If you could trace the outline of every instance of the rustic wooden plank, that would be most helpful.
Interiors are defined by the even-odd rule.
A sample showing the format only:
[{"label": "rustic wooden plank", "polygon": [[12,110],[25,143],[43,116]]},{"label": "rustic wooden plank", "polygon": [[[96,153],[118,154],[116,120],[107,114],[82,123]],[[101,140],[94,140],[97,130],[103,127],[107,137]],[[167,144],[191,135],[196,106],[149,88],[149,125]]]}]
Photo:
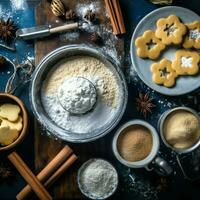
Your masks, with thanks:
[{"label": "rustic wooden plank", "polygon": [[[54,199],[79,199],[83,197],[77,187],[76,180],[77,171],[81,164],[88,159],[92,157],[104,157],[109,156],[110,152],[111,151],[107,152],[103,149],[110,149],[110,141],[104,138],[95,142],[84,144],[69,144],[75,152],[79,157],[78,161],[74,164],[72,168],[67,171],[65,175],[60,178],[53,186],[50,191]],[[44,134],[40,134],[43,132],[39,124],[35,122],[35,161],[35,165],[37,172],[41,170],[58,152],[64,145],[62,141],[52,139]],[[48,38],[42,39],[35,41],[35,54],[36,66],[42,58],[49,52],[60,46],[67,44],[73,43],[75,42],[66,39],[65,41],[61,40],[59,36],[57,35]],[[45,0],[41,0],[39,4],[36,9],[36,21],[38,25],[51,24],[55,24],[56,21],[58,24],[62,24],[64,20],[59,19],[53,15],[50,8],[50,4]],[[99,13],[103,13],[98,16],[100,24],[104,24],[106,27],[110,27],[110,22],[108,18],[104,15],[105,9],[104,1],[100,0],[96,0],[101,4]],[[93,2],[88,0],[63,0],[67,8],[74,9],[78,3]],[[89,33],[82,31],[80,33],[80,37],[76,39],[76,43],[88,43]],[[119,39],[116,44],[117,52],[119,55],[123,55],[123,40]]]}]

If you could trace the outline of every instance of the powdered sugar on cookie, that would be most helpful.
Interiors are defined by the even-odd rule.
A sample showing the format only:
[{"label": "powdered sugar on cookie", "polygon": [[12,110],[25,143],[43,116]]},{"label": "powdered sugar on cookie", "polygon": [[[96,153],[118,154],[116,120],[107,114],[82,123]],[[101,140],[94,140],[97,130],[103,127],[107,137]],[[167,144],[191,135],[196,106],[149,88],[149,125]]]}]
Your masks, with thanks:
[{"label": "powdered sugar on cookie", "polygon": [[189,33],[189,38],[194,39],[195,39],[195,40],[200,38],[200,30],[199,32],[196,28],[195,30],[190,30]]},{"label": "powdered sugar on cookie", "polygon": [[181,66],[186,68],[191,67],[192,67],[192,57],[187,57],[189,58],[185,57],[182,57],[181,60]]}]

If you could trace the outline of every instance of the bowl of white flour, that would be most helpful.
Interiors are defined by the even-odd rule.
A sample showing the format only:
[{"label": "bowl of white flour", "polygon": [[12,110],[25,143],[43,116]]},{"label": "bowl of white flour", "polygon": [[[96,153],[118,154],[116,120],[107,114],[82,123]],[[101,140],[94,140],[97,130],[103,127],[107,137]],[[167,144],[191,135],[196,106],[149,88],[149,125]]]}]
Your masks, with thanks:
[{"label": "bowl of white flour", "polygon": [[92,158],[84,163],[80,168],[78,172],[77,179],[78,185],[81,192],[87,197],[91,199],[106,199],[113,195],[116,191],[118,186],[118,174],[116,170],[111,163],[103,159]]},{"label": "bowl of white flour", "polygon": [[57,49],[45,56],[38,65],[32,78],[30,90],[30,99],[34,114],[37,119],[48,131],[49,135],[59,138],[66,141],[81,143],[91,141],[103,136],[112,130],[119,122],[125,110],[127,102],[127,88],[125,79],[118,65],[110,58],[94,48],[83,45],[68,45]]}]

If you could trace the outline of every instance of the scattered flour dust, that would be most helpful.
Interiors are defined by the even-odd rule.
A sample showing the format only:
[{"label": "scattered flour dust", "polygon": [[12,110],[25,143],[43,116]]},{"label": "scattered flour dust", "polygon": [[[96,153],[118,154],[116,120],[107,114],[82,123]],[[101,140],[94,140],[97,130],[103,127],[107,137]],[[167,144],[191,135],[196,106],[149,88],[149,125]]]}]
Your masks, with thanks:
[{"label": "scattered flour dust", "polygon": [[27,4],[26,0],[10,0],[11,2],[12,10],[25,10],[27,8]]},{"label": "scattered flour dust", "polygon": [[[0,2],[0,14],[4,19],[13,18],[13,13],[15,13],[17,11],[21,10],[25,10],[27,7],[27,0],[10,0],[11,9],[7,9],[2,6]],[[19,21],[19,17],[18,16],[15,20],[15,22],[18,22]]]},{"label": "scattered flour dust", "polygon": [[[91,22],[84,18],[85,15],[88,10],[91,10],[96,13],[96,14],[98,18],[99,12],[103,12],[104,17],[105,15],[108,21],[110,20],[107,12],[104,8],[102,11],[101,7],[100,2],[92,2],[90,3],[81,3],[77,4],[75,10],[78,16],[80,17],[82,24],[80,27],[81,30],[88,33],[88,39],[90,35],[90,34],[94,32],[99,33],[97,34],[101,37],[104,44],[99,46],[101,50],[112,58],[117,62],[119,63],[122,58],[123,57],[119,56],[116,50],[116,45],[118,41],[118,38],[114,35],[112,33],[112,27],[110,26],[108,27],[101,23],[96,24]],[[77,39],[79,39],[81,33],[78,31],[74,31],[72,32],[68,32],[64,34],[63,33],[60,37],[62,41],[76,42]]]},{"label": "scattered flour dust", "polygon": [[12,15],[9,9],[7,9],[3,8],[1,4],[0,5],[0,15],[5,19],[12,18]]},{"label": "scattered flour dust", "polygon": [[76,9],[77,14],[83,18],[81,19],[85,19],[84,17],[86,13],[88,10],[92,10],[93,12],[98,13],[100,9],[100,3],[98,2],[94,2],[87,4],[83,4],[81,3],[77,4]]},{"label": "scattered flour dust", "polygon": [[78,31],[71,31],[73,32],[68,32],[64,34],[61,34],[60,37],[61,41],[66,41],[66,40],[71,42],[77,40],[79,38],[80,34]]},{"label": "scattered flour dust", "polygon": [[[88,56],[80,56],[76,57],[73,57],[59,64],[59,62],[49,73],[42,87],[41,100],[42,98],[43,105],[47,113],[52,120],[61,127],[66,130],[78,133],[86,133],[91,132],[97,130],[101,130],[114,119],[116,112],[118,112],[121,104],[122,95],[121,89],[118,83],[118,79],[114,73],[114,71],[95,58]],[[83,115],[72,115],[62,107],[59,101],[57,96],[57,92],[59,87],[66,79],[72,77],[82,77],[87,79],[91,81],[96,88],[97,92],[97,101],[93,110]]]}]

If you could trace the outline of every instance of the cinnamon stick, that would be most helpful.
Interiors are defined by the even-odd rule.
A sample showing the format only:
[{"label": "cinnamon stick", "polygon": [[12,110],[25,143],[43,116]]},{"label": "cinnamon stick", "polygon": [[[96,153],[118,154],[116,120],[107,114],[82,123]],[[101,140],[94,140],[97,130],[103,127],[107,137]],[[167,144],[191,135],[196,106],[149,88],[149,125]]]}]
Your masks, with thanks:
[{"label": "cinnamon stick", "polygon": [[[60,166],[70,155],[73,152],[71,148],[67,145],[53,158],[53,160],[49,163],[48,163],[46,167],[37,175],[37,179],[41,182],[45,182]],[[27,195],[31,193],[32,189],[30,186],[31,185],[27,185],[18,193],[19,194],[15,197],[19,200],[26,198]]]},{"label": "cinnamon stick", "polygon": [[125,26],[122,13],[121,8],[119,2],[119,0],[109,0],[113,2],[114,9],[116,14],[116,16],[118,23],[120,31],[120,35],[121,34],[127,33],[126,32]]},{"label": "cinnamon stick", "polygon": [[126,31],[125,27],[122,13],[121,8],[119,2],[119,0],[105,0],[105,2],[106,8],[110,17],[112,28],[113,26],[113,34],[117,35],[120,34],[124,34]]},{"label": "cinnamon stick", "polygon": [[44,200],[51,200],[52,198],[51,196],[41,183],[39,181],[36,177],[24,162],[16,152],[12,152],[12,153],[8,155],[8,158],[16,168],[18,171],[23,177],[31,186],[34,191],[39,198],[39,199]]},{"label": "cinnamon stick", "polygon": [[77,156],[74,154],[72,154],[68,159],[55,173],[46,181],[44,185],[47,187],[48,187],[56,181],[69,167],[77,160]]},{"label": "cinnamon stick", "polygon": [[[45,187],[48,187],[56,181],[70,166],[77,160],[77,156],[74,154],[72,154],[58,169],[44,184]],[[20,197],[21,200],[26,198],[30,196],[29,195],[32,193],[32,189],[31,191],[27,192],[29,191],[22,191],[16,196]],[[18,197],[17,199],[19,199]]]},{"label": "cinnamon stick", "polygon": [[113,30],[113,34],[117,35],[118,34],[120,33],[120,29],[119,29],[117,21],[115,16],[114,9],[112,5],[109,0],[105,0],[105,2],[106,8],[110,17],[111,23]]}]

